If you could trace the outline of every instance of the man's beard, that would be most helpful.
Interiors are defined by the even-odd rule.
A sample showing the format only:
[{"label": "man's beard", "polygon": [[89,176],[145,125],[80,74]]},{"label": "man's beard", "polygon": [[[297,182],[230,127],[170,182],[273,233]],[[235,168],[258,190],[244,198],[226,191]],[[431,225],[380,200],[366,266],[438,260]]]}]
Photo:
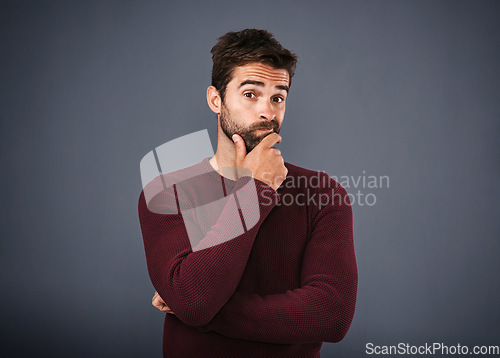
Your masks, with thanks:
[{"label": "man's beard", "polygon": [[245,145],[247,154],[257,146],[261,142],[263,138],[273,132],[257,135],[257,129],[272,129],[274,132],[279,134],[280,128],[278,122],[274,119],[270,121],[264,121],[254,124],[248,128],[238,125],[230,115],[224,104],[221,105],[220,122],[221,128],[227,137],[232,141],[232,135],[237,134],[243,138]]}]

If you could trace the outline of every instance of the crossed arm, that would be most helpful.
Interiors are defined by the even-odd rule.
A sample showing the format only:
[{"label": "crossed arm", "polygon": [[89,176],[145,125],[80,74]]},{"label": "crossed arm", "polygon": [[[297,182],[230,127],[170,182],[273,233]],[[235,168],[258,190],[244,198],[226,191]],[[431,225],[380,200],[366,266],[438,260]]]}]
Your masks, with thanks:
[{"label": "crossed arm", "polygon": [[[301,276],[301,287],[281,294],[261,296],[257,294],[242,293],[237,290],[208,323],[196,328],[206,332],[213,331],[230,338],[243,339],[282,344],[306,343],[319,341],[338,342],[343,338],[349,329],[354,314],[357,288],[357,270],[354,249],[352,226],[352,213],[350,205],[343,202],[339,205],[333,205],[323,208],[315,219],[311,238],[304,254]],[[153,306],[168,314],[176,314],[156,292],[153,301]]]},{"label": "crossed arm", "polygon": [[[260,225],[279,199],[279,195],[263,182],[255,180],[258,201],[259,219],[255,225],[241,233],[234,215],[240,216],[235,208],[234,199],[228,200],[216,222],[207,233],[201,233],[201,241],[196,245],[204,248],[193,251],[186,227],[197,228],[195,216],[185,218],[180,214],[160,214],[164,212],[172,213],[177,200],[188,200],[180,195],[172,196],[173,191],[161,192],[149,206],[156,208],[155,212],[151,211],[146,204],[144,194],[139,199],[139,217],[144,243],[148,272],[154,287],[161,297],[168,297],[168,305],[174,310],[177,317],[186,324],[195,327],[207,325],[234,293],[239,283]],[[232,192],[242,193],[250,179],[241,178],[236,183]],[[178,206],[189,207],[187,201]],[[245,197],[239,194],[240,199]]]}]

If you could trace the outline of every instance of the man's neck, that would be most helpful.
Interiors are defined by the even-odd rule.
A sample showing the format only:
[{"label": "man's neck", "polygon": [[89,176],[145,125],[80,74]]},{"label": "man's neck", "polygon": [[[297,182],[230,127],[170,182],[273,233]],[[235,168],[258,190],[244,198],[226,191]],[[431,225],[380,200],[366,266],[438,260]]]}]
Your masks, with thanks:
[{"label": "man's neck", "polygon": [[222,176],[229,179],[234,180],[238,179],[236,171],[234,170],[235,164],[235,157],[230,155],[225,156],[221,154],[219,149],[215,154],[209,161],[210,164],[215,171],[216,171]]}]

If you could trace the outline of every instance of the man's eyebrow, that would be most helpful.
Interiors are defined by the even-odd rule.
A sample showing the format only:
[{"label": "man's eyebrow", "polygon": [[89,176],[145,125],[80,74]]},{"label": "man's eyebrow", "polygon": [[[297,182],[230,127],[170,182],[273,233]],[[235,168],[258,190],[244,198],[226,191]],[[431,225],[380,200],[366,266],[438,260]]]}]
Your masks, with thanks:
[{"label": "man's eyebrow", "polygon": [[[251,85],[264,86],[264,83],[259,81],[250,80],[246,80],[242,82],[241,82],[239,86],[239,88],[245,85],[249,84]],[[275,86],[277,89],[284,90],[288,93],[289,91],[289,87],[284,85],[279,85]]]}]

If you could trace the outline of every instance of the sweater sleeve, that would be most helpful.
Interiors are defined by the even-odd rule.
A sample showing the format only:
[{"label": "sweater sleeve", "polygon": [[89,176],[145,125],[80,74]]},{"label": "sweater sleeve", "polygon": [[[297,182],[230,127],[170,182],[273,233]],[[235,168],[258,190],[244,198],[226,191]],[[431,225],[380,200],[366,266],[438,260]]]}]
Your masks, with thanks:
[{"label": "sweater sleeve", "polygon": [[[181,321],[192,326],[201,326],[209,322],[234,293],[240,281],[259,227],[267,215],[279,200],[279,194],[261,181],[254,178],[260,215],[256,225],[240,234],[235,234],[235,217],[239,218],[240,214],[228,200],[217,221],[202,239],[200,243],[204,248],[193,252],[185,225],[191,225],[181,213],[173,214],[171,210],[166,210],[172,214],[159,214],[157,210],[150,211],[146,203],[143,190],[140,195],[138,208],[140,224],[144,243],[148,272],[152,283],[157,292],[165,299]],[[232,192],[238,196],[239,191],[249,179],[244,177],[237,181]],[[167,203],[177,203],[173,200],[161,200]]]},{"label": "sweater sleeve", "polygon": [[349,328],[354,315],[357,290],[357,268],[354,249],[352,223],[352,212],[349,200],[344,189],[341,186],[339,191],[345,199],[322,209],[314,220],[312,236],[305,250],[301,275],[301,287],[284,293],[261,296],[237,291],[208,325],[198,328],[204,331],[214,331],[230,338],[242,339],[279,344],[311,343],[320,341],[337,342],[343,339]]}]

